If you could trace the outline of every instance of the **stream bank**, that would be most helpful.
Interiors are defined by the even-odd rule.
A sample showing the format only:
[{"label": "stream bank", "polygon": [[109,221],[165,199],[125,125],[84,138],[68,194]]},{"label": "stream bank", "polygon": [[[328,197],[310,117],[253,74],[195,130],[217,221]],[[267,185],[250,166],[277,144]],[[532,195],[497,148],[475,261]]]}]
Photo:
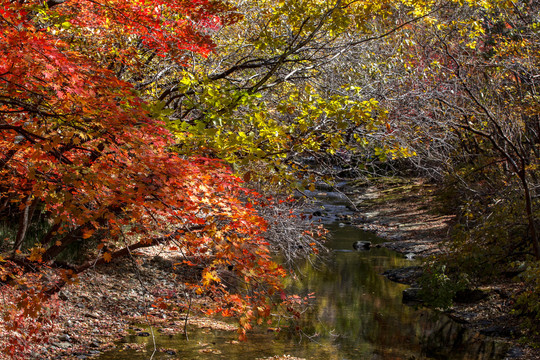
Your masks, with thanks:
[{"label": "stream bank", "polygon": [[[351,198],[361,214],[354,223],[361,229],[372,232],[378,236],[388,240],[383,246],[413,258],[425,258],[446,252],[451,228],[455,221],[455,215],[441,214],[444,212],[436,196],[438,189],[436,185],[427,183],[420,179],[412,181],[394,182],[389,184],[384,182],[366,187],[364,192]],[[465,299],[461,302],[455,302],[451,309],[445,312],[451,318],[467,328],[482,334],[507,342],[511,346],[506,359],[519,359],[536,360],[540,359],[540,350],[522,345],[520,339],[522,334],[520,318],[512,313],[514,301],[513,296],[521,290],[519,283],[508,278],[494,280],[479,287],[482,294],[479,299]],[[391,280],[414,286],[421,272],[416,266],[386,272],[385,275]]]}]

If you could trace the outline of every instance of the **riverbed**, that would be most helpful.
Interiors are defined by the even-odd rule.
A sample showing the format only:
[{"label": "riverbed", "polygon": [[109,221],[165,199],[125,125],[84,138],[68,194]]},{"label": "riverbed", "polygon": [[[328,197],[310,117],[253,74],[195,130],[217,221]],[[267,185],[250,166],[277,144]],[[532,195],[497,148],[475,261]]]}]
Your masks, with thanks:
[{"label": "riverbed", "polygon": [[335,222],[327,225],[332,235],[327,245],[332,253],[323,261],[307,261],[299,266],[299,277],[290,281],[289,291],[304,296],[311,293],[316,294],[308,310],[303,316],[298,331],[283,331],[279,333],[261,330],[251,333],[246,342],[238,343],[235,332],[195,328],[189,328],[189,341],[181,334],[173,336],[155,334],[156,348],[171,349],[170,355],[164,352],[153,353],[154,347],[152,337],[130,336],[124,341],[132,343],[147,343],[147,351],[116,350],[102,354],[98,359],[127,359],[131,360],[154,359],[255,359],[287,354],[304,359],[457,359],[464,360],[501,358],[505,351],[504,345],[486,339],[465,329],[445,316],[429,310],[418,309],[402,304],[402,292],[407,286],[389,281],[380,274],[387,269],[411,265],[411,261],[401,255],[384,248],[373,248],[368,251],[355,251],[351,245],[356,241],[371,241],[374,245],[384,241],[372,234],[342,223]]}]

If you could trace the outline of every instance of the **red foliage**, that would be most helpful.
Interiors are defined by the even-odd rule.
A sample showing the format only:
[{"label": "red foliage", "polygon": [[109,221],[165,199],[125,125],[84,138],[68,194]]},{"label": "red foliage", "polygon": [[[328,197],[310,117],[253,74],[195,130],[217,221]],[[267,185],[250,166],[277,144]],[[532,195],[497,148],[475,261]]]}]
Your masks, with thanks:
[{"label": "red foliage", "polygon": [[[189,51],[205,55],[214,47],[209,35],[213,29],[235,20],[226,4],[213,1],[172,0],[148,1],[125,0],[89,1],[49,1],[50,8],[38,1],[3,1],[0,11],[0,138],[0,201],[22,213],[30,206],[35,206],[49,224],[49,233],[40,238],[28,259],[34,270],[38,264],[51,264],[62,251],[72,244],[100,243],[95,248],[101,262],[108,262],[137,248],[173,241],[177,244],[179,253],[204,264],[203,279],[195,288],[198,293],[209,293],[219,300],[213,309],[230,315],[244,314],[243,327],[248,329],[250,320],[268,313],[268,296],[279,290],[284,271],[272,261],[260,235],[266,225],[250,205],[249,198],[256,196],[219,161],[205,158],[183,158],[169,150],[175,141],[161,123],[149,114],[148,107],[130,83],[119,79],[111,69],[118,65],[136,74],[141,65],[140,49],[146,49],[177,63],[183,64]],[[25,310],[44,301],[44,294],[50,294],[69,279],[70,273],[65,272],[56,287],[42,288],[31,281],[20,294],[16,308],[2,310],[13,334],[21,327],[19,319],[27,319],[38,327],[27,327],[25,341],[14,337],[6,351],[13,355],[27,342],[39,339],[39,324],[46,324],[41,312],[29,312]],[[250,296],[232,295],[221,282],[217,268],[232,265]],[[30,267],[21,267],[25,271],[16,279],[28,279]],[[85,270],[89,264],[78,264],[71,274]],[[1,288],[6,293],[13,291],[9,284]]]}]

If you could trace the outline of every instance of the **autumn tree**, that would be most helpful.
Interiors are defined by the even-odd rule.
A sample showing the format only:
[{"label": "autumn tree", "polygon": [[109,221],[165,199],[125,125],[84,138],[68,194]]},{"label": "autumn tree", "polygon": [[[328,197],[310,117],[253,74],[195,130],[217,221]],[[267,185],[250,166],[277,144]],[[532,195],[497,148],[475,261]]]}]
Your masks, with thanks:
[{"label": "autumn tree", "polygon": [[[535,220],[538,209],[536,204],[538,181],[538,106],[535,96],[538,85],[533,75],[538,67],[536,25],[536,5],[527,3],[517,4],[495,1],[479,4],[472,2],[465,6],[448,4],[425,21],[405,30],[395,42],[399,47],[399,55],[404,61],[393,69],[400,68],[391,83],[393,87],[386,102],[392,110],[390,115],[404,131],[411,147],[418,153],[418,164],[439,178],[448,174],[464,184],[473,184],[469,193],[472,199],[477,198],[479,208],[464,212],[470,220],[488,208],[487,214],[497,207],[492,201],[520,198],[513,206],[520,206],[525,216],[523,220],[527,223],[523,236],[534,258],[539,259],[537,225]],[[506,251],[520,253],[513,246],[523,248],[523,243],[511,245]],[[501,192],[506,193],[507,199],[499,199]],[[521,226],[510,225],[515,230]]]},{"label": "autumn tree", "polygon": [[[266,235],[281,236],[259,216],[277,219],[268,201],[246,186],[236,175],[250,183],[310,186],[315,177],[336,176],[344,163],[357,171],[367,164],[407,157],[426,173],[438,179],[453,174],[465,183],[470,174],[482,174],[479,187],[514,189],[514,179],[519,184],[530,248],[538,258],[537,211],[538,182],[537,19],[536,3],[497,1],[341,1],[300,0],[231,2],[172,0],[145,2],[110,0],[103,3],[64,0],[4,2],[0,13],[0,146],[0,218],[3,224],[15,224],[2,242],[6,259],[0,272],[5,292],[22,282],[33,294],[20,292],[21,299],[37,299],[57,291],[66,281],[92,264],[111,261],[137,249],[160,244],[174,244],[187,265],[202,268],[200,282],[193,285],[193,292],[214,294],[218,301],[209,312],[244,315],[242,335],[252,319],[269,315],[270,295],[280,291],[284,270],[271,260]],[[218,269],[230,266],[245,285],[235,294],[222,283]],[[90,256],[78,264],[58,261],[70,248],[85,248]],[[49,267],[58,274],[45,283],[33,279],[32,270]],[[314,241],[308,233],[302,240],[307,250]],[[277,250],[284,244],[276,242],[269,247]]]},{"label": "autumn tree", "polygon": [[448,252],[437,260],[446,264],[446,270],[468,274],[468,279],[479,282],[522,272],[522,286],[528,290],[517,296],[518,312],[531,318],[528,328],[536,331],[540,314],[537,307],[540,292],[538,285],[538,221],[539,215],[538,188],[539,143],[538,94],[538,5],[532,2],[466,1],[462,2],[434,2],[421,11],[425,16],[378,41],[365,51],[353,52],[345,56],[359,65],[352,72],[342,71],[342,78],[352,77],[366,96],[372,96],[387,113],[387,122],[396,138],[415,155],[400,163],[401,168],[430,178],[444,186],[441,197],[445,202],[445,210],[457,215],[457,224],[453,228]]},{"label": "autumn tree", "polygon": [[[390,1],[376,4],[369,2],[336,2],[290,0],[277,2],[238,2],[237,11],[243,15],[239,21],[215,32],[216,49],[206,58],[196,58],[190,67],[173,70],[163,64],[156,66],[153,74],[164,74],[155,89],[157,100],[156,104],[167,116],[167,125],[178,137],[178,152],[189,153],[194,151],[224,159],[250,178],[265,177],[265,181],[296,183],[309,168],[302,159],[316,158],[319,165],[324,159],[350,159],[350,153],[358,153],[368,146],[372,137],[384,138],[387,131],[385,112],[371,96],[359,92],[352,82],[333,82],[334,75],[340,70],[337,65],[346,54],[403,26],[403,24],[389,23],[379,27],[370,20],[377,15],[383,20],[390,13],[400,10],[404,5]],[[381,144],[378,155],[392,157],[407,156],[409,152],[387,136]],[[331,165],[320,171],[307,174],[337,174]],[[406,21],[414,21],[416,16],[404,14]],[[304,178],[304,186],[312,182],[314,178]],[[266,171],[256,171],[256,166],[264,166]]]},{"label": "autumn tree", "polygon": [[[154,59],[165,59],[177,69],[187,67],[193,54],[206,55],[215,47],[210,37],[214,30],[239,20],[233,8],[226,3],[202,1],[154,1],[150,3],[116,0],[101,3],[91,2],[51,1],[45,3],[33,1],[3,2],[0,12],[0,144],[0,214],[3,224],[17,224],[2,242],[2,247],[11,246],[11,254],[1,259],[1,290],[17,305],[13,313],[2,308],[7,325],[9,317],[34,318],[44,316],[36,306],[86,268],[127,255],[140,248],[164,244],[174,245],[186,265],[202,268],[200,282],[191,285],[195,294],[211,293],[216,301],[208,311],[242,316],[241,338],[253,319],[268,316],[273,294],[280,291],[284,270],[273,262],[262,235],[267,225],[254,208],[260,196],[245,187],[222,161],[197,156],[182,156],[173,151],[176,139],[166,127],[162,115],[148,99],[140,75]],[[222,284],[218,270],[229,266],[244,285],[234,293]],[[87,260],[68,264],[57,260],[72,247],[89,249]],[[23,341],[13,338],[4,350],[15,357],[25,348]],[[41,271],[56,274],[45,277],[33,276]]]}]

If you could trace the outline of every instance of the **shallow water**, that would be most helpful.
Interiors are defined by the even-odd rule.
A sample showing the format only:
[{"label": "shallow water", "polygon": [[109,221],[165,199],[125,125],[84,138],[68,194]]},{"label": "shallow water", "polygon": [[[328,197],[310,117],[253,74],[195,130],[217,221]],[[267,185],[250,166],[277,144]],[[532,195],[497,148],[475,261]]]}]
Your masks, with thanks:
[{"label": "shallow water", "polygon": [[[385,270],[390,268],[411,265],[404,257],[386,249],[375,249],[361,252],[353,251],[352,244],[357,240],[367,240],[376,243],[383,241],[373,235],[350,226],[339,226],[335,224],[329,226],[334,236],[328,245],[332,252],[331,258],[324,264],[311,265],[308,261],[300,267],[302,276],[290,283],[290,291],[303,296],[314,291],[316,295],[313,305],[303,318],[301,325],[302,335],[278,334],[263,332],[251,334],[245,343],[235,343],[236,333],[204,329],[189,329],[189,342],[182,334],[173,337],[160,335],[156,337],[157,347],[176,349],[177,354],[172,356],[157,352],[152,359],[253,359],[286,354],[308,359],[395,359],[446,359],[451,360],[494,359],[501,358],[505,347],[466,330],[446,317],[427,310],[416,310],[401,303],[401,293],[406,286],[394,283],[379,275]],[[98,359],[149,359],[152,352],[117,351],[102,354]],[[151,338],[129,336],[127,342],[151,342]],[[148,350],[154,347],[149,344]]]}]

